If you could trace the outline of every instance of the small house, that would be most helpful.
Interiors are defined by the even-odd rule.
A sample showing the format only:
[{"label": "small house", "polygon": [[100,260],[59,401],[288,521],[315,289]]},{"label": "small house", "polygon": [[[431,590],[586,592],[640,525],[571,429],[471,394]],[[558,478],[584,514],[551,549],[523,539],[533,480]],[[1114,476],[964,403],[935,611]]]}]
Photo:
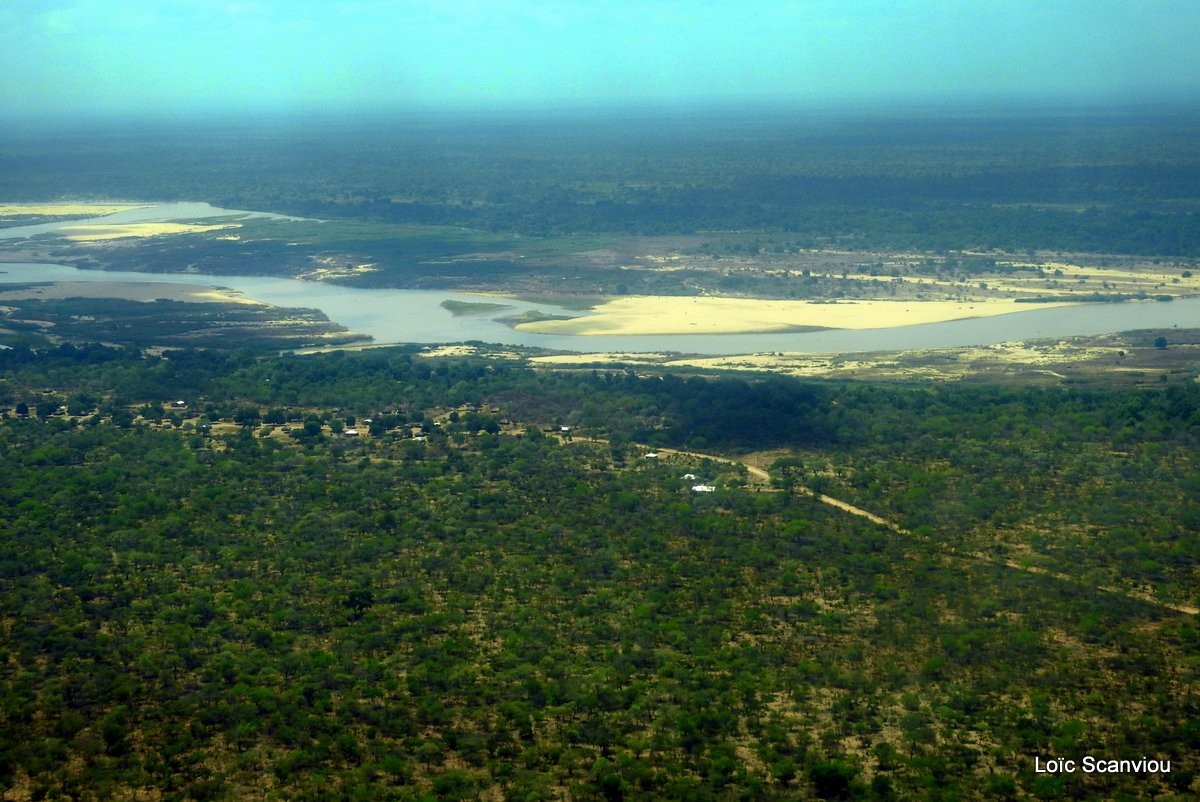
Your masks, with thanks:
[{"label": "small house", "polygon": [[716,488],[715,486],[704,484],[698,484],[691,487],[693,492],[702,493],[710,493],[715,492]]}]

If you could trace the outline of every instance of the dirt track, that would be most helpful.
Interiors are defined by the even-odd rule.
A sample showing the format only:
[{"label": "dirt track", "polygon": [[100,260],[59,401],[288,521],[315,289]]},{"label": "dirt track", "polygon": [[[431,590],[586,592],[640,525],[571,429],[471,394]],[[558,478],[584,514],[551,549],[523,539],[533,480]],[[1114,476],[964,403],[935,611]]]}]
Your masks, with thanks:
[{"label": "dirt track", "polygon": [[[725,464],[744,467],[749,475],[751,485],[770,492],[777,492],[770,484],[770,476],[767,470],[742,460],[718,455],[654,446],[653,451],[659,454],[668,454],[698,459],[706,459]],[[913,535],[910,531],[887,519],[843,500],[823,494],[817,493],[806,487],[798,487],[798,492],[813,496],[820,502],[856,516],[863,517],[900,535]],[[980,554],[965,554],[951,551],[950,556],[959,559],[993,564],[1032,575],[1045,576],[1073,584],[1080,585],[1079,580],[1066,574]],[[1095,590],[1122,596],[1126,598],[1187,615],[1200,615],[1200,609],[1193,606],[1166,602],[1155,598],[1149,594],[1134,590],[1109,586],[1088,586]],[[609,443],[605,438],[591,438],[580,442]]]}]

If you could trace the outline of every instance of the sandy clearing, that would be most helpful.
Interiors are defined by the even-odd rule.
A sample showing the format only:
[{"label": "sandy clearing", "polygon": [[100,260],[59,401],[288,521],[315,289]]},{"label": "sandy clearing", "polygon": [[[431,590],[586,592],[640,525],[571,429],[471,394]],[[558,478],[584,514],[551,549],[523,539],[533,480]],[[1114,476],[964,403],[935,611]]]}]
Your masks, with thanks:
[{"label": "sandy clearing", "polygon": [[[801,377],[845,377],[872,370],[877,376],[887,373],[914,378],[923,377],[945,379],[962,377],[980,369],[981,364],[1024,366],[1033,369],[1042,366],[1101,359],[1116,360],[1121,348],[1117,346],[1084,346],[1061,340],[1057,343],[1009,342],[985,346],[945,349],[925,349],[857,354],[789,352],[679,358],[657,353],[629,353],[569,354],[531,357],[530,363],[554,365],[618,364],[729,370],[767,371]],[[931,364],[921,364],[921,359],[929,359]]]},{"label": "sandy clearing", "polygon": [[217,231],[221,229],[238,228],[238,224],[201,225],[158,222],[114,224],[101,224],[70,226],[57,229],[54,233],[76,242],[85,242],[109,240],[122,238],[146,237]]},{"label": "sandy clearing", "polygon": [[[1053,345],[1010,342],[987,346],[947,349],[928,349],[860,355],[856,358],[847,358],[843,355],[794,353],[707,357],[673,360],[668,365],[716,369],[764,370],[811,377],[846,374],[869,369],[893,368],[899,373],[915,376],[922,372],[946,378],[956,375],[965,375],[984,363],[1032,367],[1117,357],[1118,347],[1080,346],[1062,342]],[[945,358],[934,365],[924,366],[917,364],[921,358],[939,356]]]},{"label": "sandy clearing", "polygon": [[[937,275],[907,272],[898,276],[852,270],[846,275],[849,279],[860,282],[893,283],[898,287],[922,290],[939,289],[954,297],[978,297],[981,290],[991,293],[999,292],[1040,295],[1090,293],[1098,290],[1091,282],[1111,283],[1109,291],[1118,292],[1150,291],[1153,287],[1176,293],[1200,287],[1200,275],[1182,276],[1188,270],[1186,265],[1141,264],[1114,266],[1103,266],[1064,261],[1030,262],[1015,260],[998,260],[997,270],[968,277],[959,276],[948,278]],[[817,273],[829,279],[835,276],[834,272]],[[903,259],[894,256],[894,261],[903,266]],[[1004,272],[1007,267],[1019,272]],[[794,275],[796,270],[784,271]]]},{"label": "sandy clearing", "polygon": [[613,364],[661,364],[671,361],[670,355],[661,353],[644,353],[604,352],[585,354],[561,354],[531,357],[529,361],[534,363],[567,365],[612,363]]},{"label": "sandy clearing", "polygon": [[0,216],[28,215],[47,216],[78,216],[82,215],[98,217],[134,209],[148,208],[148,204],[127,205],[117,204],[30,204],[13,203],[9,204],[0,204]]},{"label": "sandy clearing", "polygon": [[333,257],[311,257],[315,267],[311,270],[305,272],[296,277],[302,280],[317,281],[328,281],[341,278],[353,277],[378,271],[378,265],[374,263],[353,264]]},{"label": "sandy clearing", "polygon": [[888,353],[875,360],[864,354],[862,359],[847,359],[844,355],[829,353],[806,353],[725,355],[708,357],[679,358],[657,353],[615,353],[565,354],[529,357],[531,363],[553,365],[583,365],[604,364],[627,365],[654,365],[670,367],[691,367],[707,369],[751,370],[781,372],[799,376],[819,376],[876,366],[882,358],[893,362],[897,354]]},{"label": "sandy clearing", "polygon": [[889,354],[885,359],[847,359],[837,354],[786,354],[781,356],[768,354],[704,357],[674,360],[666,364],[675,367],[691,367],[709,369],[770,371],[802,377],[815,377],[850,372],[877,366],[882,362],[894,362],[895,354]]},{"label": "sandy clearing", "polygon": [[478,351],[474,346],[460,345],[445,345],[436,347],[427,347],[416,355],[420,357],[445,357],[472,356]]},{"label": "sandy clearing", "polygon": [[[1146,265],[1137,270],[1124,267],[1107,267],[1084,265],[1069,262],[1051,261],[1040,265],[1048,273],[1058,269],[1063,271],[1063,278],[1077,277],[1118,278],[1135,280],[1158,281],[1180,277],[1184,268]],[[1025,263],[1012,263],[1017,267],[1026,267]]]},{"label": "sandy clearing", "polygon": [[[1041,276],[1018,277],[1008,276],[988,279],[989,286],[995,289],[1004,289],[1007,284],[1014,284],[1013,289],[1045,295],[1070,287],[1076,292],[1097,292],[1096,283],[1110,283],[1109,292],[1133,292],[1144,291],[1148,293],[1189,294],[1200,288],[1200,273],[1179,265],[1147,265],[1112,267],[1082,265],[1068,262],[1048,262],[1040,265],[1046,272]],[[1015,267],[1022,268],[1027,266],[1013,262]],[[1047,287],[1039,287],[1039,281]],[[1184,272],[1193,272],[1185,277]]]},{"label": "sandy clearing", "polygon": [[[969,301],[918,301],[870,300],[829,303],[709,297],[635,296],[615,299],[598,306],[592,314],[567,320],[551,320],[523,323],[516,326],[519,331],[542,333],[581,335],[657,335],[694,333],[719,334],[771,332],[817,328],[862,329],[886,328],[1030,311],[1008,299]],[[1068,304],[1055,302],[1037,305],[1041,308]]]},{"label": "sandy clearing", "polygon": [[58,282],[15,290],[0,290],[0,299],[12,299],[59,300],[69,298],[112,298],[148,302],[162,299],[190,302],[238,303],[266,306],[263,302],[248,298],[233,290],[207,286],[159,282]]}]

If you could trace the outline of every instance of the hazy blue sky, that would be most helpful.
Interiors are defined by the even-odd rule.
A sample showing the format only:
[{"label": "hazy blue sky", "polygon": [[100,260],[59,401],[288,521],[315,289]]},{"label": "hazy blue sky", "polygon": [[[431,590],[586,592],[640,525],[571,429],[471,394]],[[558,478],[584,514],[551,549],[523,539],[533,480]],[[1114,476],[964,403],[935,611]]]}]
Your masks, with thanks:
[{"label": "hazy blue sky", "polygon": [[255,108],[279,112],[342,108],[394,108],[463,103],[493,107],[566,102],[684,102],[696,99],[794,99],[806,102],[1013,93],[1079,97],[1197,94],[1200,79],[1200,0],[781,0],[730,2],[687,0],[237,0],[0,0],[0,113],[8,117],[81,112],[177,112]]}]

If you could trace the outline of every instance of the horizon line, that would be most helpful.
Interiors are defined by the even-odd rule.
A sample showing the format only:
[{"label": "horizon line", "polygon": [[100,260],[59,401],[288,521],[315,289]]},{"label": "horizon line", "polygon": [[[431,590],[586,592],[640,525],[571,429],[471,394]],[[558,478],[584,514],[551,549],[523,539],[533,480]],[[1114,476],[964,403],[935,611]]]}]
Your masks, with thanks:
[{"label": "horizon line", "polygon": [[335,106],[325,104],[302,107],[263,106],[127,109],[99,109],[19,114],[0,112],[0,127],[30,129],[78,124],[237,122],[337,121],[352,122],[351,117],[365,120],[496,119],[524,117],[548,119],[595,115],[616,115],[638,118],[686,117],[697,114],[825,114],[878,117],[953,112],[964,115],[991,113],[1009,117],[1031,112],[1069,112],[1076,113],[1163,110],[1200,112],[1200,94],[1166,93],[1139,96],[997,92],[837,98],[823,97],[804,98],[765,96],[662,98],[525,100],[500,103],[483,101],[427,102],[401,105],[371,104]]}]

